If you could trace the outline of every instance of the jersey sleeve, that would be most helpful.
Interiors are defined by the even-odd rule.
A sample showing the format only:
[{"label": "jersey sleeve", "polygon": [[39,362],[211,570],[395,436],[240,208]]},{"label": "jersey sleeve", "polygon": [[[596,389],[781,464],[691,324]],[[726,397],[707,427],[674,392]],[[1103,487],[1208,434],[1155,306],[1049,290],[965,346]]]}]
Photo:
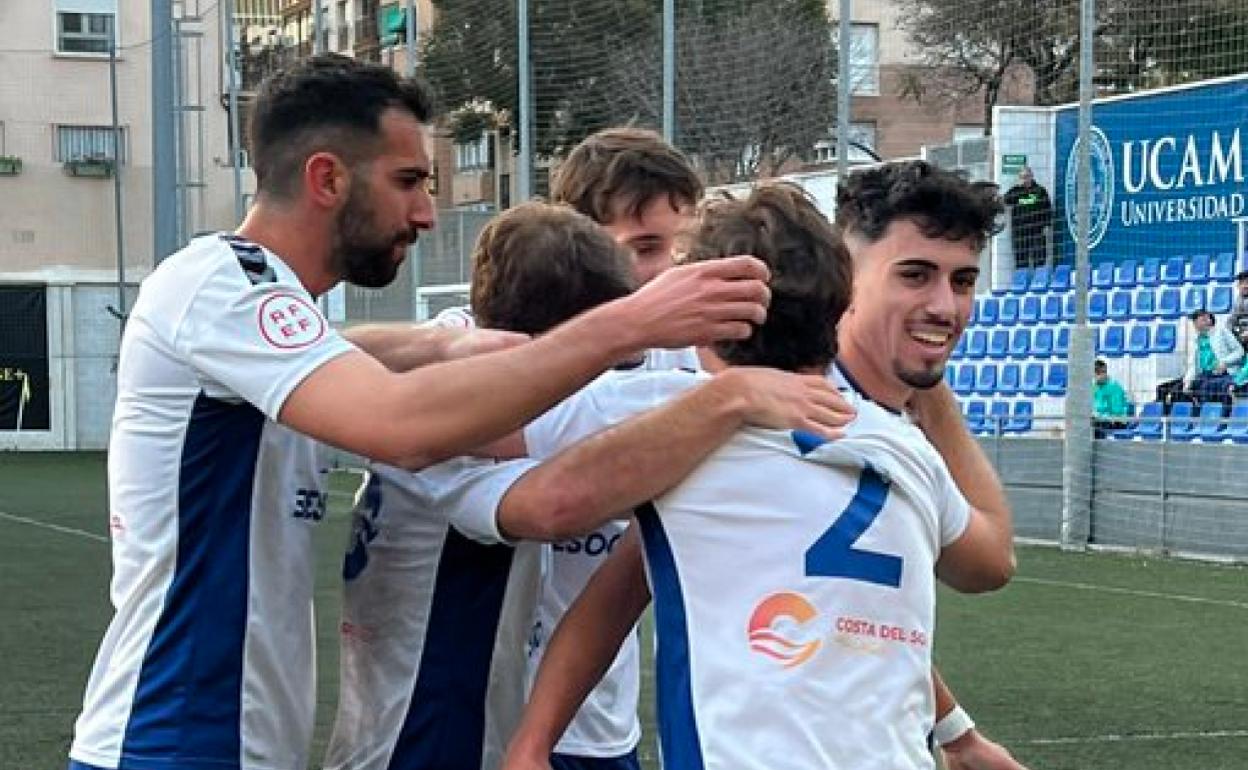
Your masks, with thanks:
[{"label": "jersey sleeve", "polygon": [[354,348],[330,326],[308,294],[299,287],[277,281],[252,283],[241,269],[227,263],[209,275],[189,305],[174,342],[177,349],[206,380],[251,403],[271,419],[276,419],[285,400],[298,384],[320,365]]},{"label": "jersey sleeve", "polygon": [[956,484],[943,460],[933,452],[934,497],[940,530],[940,544],[942,548],[949,545],[962,536],[969,523],[970,505]]},{"label": "jersey sleeve", "polygon": [[536,459],[546,459],[571,445],[640,413],[661,406],[684,391],[707,379],[707,375],[684,371],[628,371],[606,373],[585,388],[552,408],[525,427],[524,436],[529,457]]},{"label": "jersey sleeve", "polygon": [[446,514],[450,524],[467,537],[486,544],[511,543],[500,531],[497,521],[498,507],[506,493],[517,480],[538,463],[531,460],[513,460],[504,462],[464,457],[453,459],[425,469],[419,473],[425,483],[433,506]]}]

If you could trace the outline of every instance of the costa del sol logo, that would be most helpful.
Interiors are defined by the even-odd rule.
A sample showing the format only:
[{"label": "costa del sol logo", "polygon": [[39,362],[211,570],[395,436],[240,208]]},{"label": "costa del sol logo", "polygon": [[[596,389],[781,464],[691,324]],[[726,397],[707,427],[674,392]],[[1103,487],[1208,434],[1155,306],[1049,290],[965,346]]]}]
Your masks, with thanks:
[{"label": "costa del sol logo", "polygon": [[818,613],[806,598],[796,593],[781,592],[767,596],[756,607],[750,617],[748,625],[748,642],[751,650],[779,662],[787,669],[801,665],[811,658],[820,648],[822,635],[817,622]]}]

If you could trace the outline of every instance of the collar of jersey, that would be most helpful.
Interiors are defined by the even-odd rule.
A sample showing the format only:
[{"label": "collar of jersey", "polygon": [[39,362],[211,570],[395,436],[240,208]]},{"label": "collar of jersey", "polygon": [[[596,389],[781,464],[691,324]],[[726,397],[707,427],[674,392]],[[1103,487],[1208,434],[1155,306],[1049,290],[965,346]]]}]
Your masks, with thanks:
[{"label": "collar of jersey", "polygon": [[883,409],[897,416],[903,416],[903,411],[892,408],[873,399],[864,391],[845,366],[841,362],[837,361],[833,365],[834,370],[849,386],[860,398],[871,402]]}]

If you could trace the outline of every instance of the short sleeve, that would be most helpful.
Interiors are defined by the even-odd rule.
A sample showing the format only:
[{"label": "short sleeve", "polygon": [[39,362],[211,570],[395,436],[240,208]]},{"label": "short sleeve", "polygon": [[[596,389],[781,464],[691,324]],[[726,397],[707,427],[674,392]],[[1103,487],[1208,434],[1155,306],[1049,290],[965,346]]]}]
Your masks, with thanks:
[{"label": "short sleeve", "polygon": [[934,500],[937,506],[937,512],[940,529],[940,544],[942,548],[951,544],[961,537],[969,524],[970,506],[951,475],[943,459],[936,455],[933,459],[933,471],[935,478]]},{"label": "short sleeve", "polygon": [[501,462],[485,459],[460,457],[424,469],[419,474],[425,483],[433,508],[445,513],[451,525],[467,537],[486,544],[509,543],[498,528],[497,517],[499,504],[512,485],[538,463],[530,460],[514,460]]},{"label": "short sleeve", "polygon": [[354,348],[327,323],[312,299],[301,287],[278,281],[252,283],[241,268],[225,263],[211,273],[195,294],[175,338],[175,348],[203,377],[256,406],[271,419],[275,420],[286,398],[303,379],[324,363]]}]

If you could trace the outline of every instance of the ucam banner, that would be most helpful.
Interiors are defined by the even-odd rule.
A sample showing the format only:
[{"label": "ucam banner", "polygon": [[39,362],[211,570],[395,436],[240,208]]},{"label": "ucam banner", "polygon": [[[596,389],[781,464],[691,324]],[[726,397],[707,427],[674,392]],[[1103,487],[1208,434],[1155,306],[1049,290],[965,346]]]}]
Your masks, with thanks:
[{"label": "ucam banner", "polygon": [[[1092,262],[1242,252],[1248,223],[1248,188],[1244,185],[1248,144],[1248,75],[1238,75],[1196,84],[1093,102],[1090,159],[1092,189],[1090,213],[1090,258]],[[1073,262],[1077,229],[1078,105],[1066,105],[1055,110],[1056,214],[1056,247],[1063,261]]]}]

